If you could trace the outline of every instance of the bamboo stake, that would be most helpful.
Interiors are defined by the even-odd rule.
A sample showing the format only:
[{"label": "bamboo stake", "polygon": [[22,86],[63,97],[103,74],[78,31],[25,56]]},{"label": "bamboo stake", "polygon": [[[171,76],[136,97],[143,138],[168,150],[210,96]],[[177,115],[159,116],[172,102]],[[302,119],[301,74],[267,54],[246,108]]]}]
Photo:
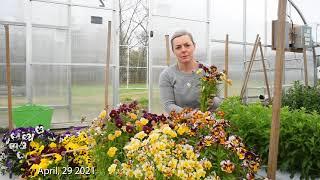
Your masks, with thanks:
[{"label": "bamboo stake", "polygon": [[105,74],[105,106],[107,113],[109,108],[108,102],[108,98],[109,92],[108,94],[109,77],[109,70],[110,58],[111,50],[110,52],[111,48],[111,21],[108,21],[108,27],[107,32],[108,30],[107,39],[107,55],[106,59]]},{"label": "bamboo stake", "polygon": [[246,73],[243,86],[242,87],[240,96],[242,100],[243,99],[247,86],[248,81],[249,77],[252,67],[256,54],[257,49],[258,45],[258,43],[260,40],[260,38],[258,34],[257,33],[256,39],[254,45],[254,46],[250,59],[248,67],[246,71]]},{"label": "bamboo stake", "polygon": [[170,64],[170,50],[169,39],[169,35],[165,35],[166,47],[166,65],[169,66]]},{"label": "bamboo stake", "polygon": [[285,54],[285,30],[286,12],[287,0],[279,0],[278,9],[278,17],[279,25],[277,31],[277,38],[276,57],[275,74],[273,103],[272,110],[272,119],[270,139],[269,147],[268,164],[268,172],[267,174],[269,179],[275,180],[276,176],[277,165],[278,147],[279,143],[280,127],[280,110],[281,106],[282,86],[283,70],[283,66]]},{"label": "bamboo stake", "polygon": [[259,42],[259,44],[261,56],[263,68],[265,81],[266,86],[269,99],[269,103],[270,105],[272,101],[271,100],[269,85],[267,75],[265,63],[264,58],[264,54],[263,54],[261,42]]},{"label": "bamboo stake", "polygon": [[[229,55],[228,57],[229,53],[229,36],[227,33],[225,43],[225,69],[226,79],[230,78],[228,76],[229,73],[228,72],[228,65]],[[224,98],[227,98],[228,96],[228,86],[227,82],[225,82],[224,89]]]},{"label": "bamboo stake", "polygon": [[306,48],[303,48],[303,52],[304,64],[304,74],[305,86],[308,86],[308,72],[307,63],[307,59]]},{"label": "bamboo stake", "polygon": [[7,25],[5,25],[5,30],[6,48],[6,79],[7,83],[8,101],[8,127],[10,131],[13,129],[12,114],[12,88],[11,75],[10,58],[10,47],[9,30],[9,26]]}]

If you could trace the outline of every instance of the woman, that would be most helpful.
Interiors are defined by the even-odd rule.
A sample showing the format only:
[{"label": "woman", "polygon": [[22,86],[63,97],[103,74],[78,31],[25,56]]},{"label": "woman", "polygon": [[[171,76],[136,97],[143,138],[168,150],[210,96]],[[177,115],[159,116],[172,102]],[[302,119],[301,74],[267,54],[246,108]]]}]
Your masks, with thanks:
[{"label": "woman", "polygon": [[[198,61],[194,58],[195,44],[192,36],[189,32],[185,31],[179,31],[175,32],[171,38],[171,48],[177,59],[177,64],[172,65],[167,68],[161,72],[159,81],[160,91],[160,100],[163,105],[166,112],[170,113],[171,111],[175,111],[180,112],[183,108],[187,107],[194,108],[199,108],[200,106],[199,98],[200,94],[200,82],[199,75],[196,74],[196,72],[199,67]],[[220,102],[220,101],[217,97],[213,102],[214,110]]]}]

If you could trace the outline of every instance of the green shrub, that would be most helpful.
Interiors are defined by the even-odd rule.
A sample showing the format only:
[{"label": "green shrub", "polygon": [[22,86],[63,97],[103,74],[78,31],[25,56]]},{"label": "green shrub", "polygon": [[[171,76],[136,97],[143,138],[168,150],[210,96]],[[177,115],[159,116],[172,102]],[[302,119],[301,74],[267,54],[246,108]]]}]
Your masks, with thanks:
[{"label": "green shrub", "polygon": [[283,94],[282,99],[282,107],[287,106],[291,109],[300,109],[303,107],[305,108],[307,112],[318,111],[316,112],[320,113],[320,89],[319,87],[315,87],[305,86],[304,85],[299,83],[299,81],[294,81],[294,86],[290,88],[287,92]]},{"label": "green shrub", "polygon": [[[320,116],[317,112],[307,113],[304,108],[297,110],[291,110],[287,107],[281,108],[280,121],[281,125],[280,130],[279,150],[278,159],[278,169],[285,171],[290,172],[292,176],[297,172],[301,172],[301,178],[310,179],[308,178],[320,177]],[[247,146],[255,148],[257,153],[262,154],[263,163],[267,164],[269,145],[269,140],[272,115],[272,107],[265,107],[259,104],[255,104],[243,105],[238,97],[232,97],[227,99],[220,105],[219,110],[225,111],[225,119],[230,120],[232,125],[236,127],[233,131],[238,135],[244,138],[244,141],[247,142]]]}]

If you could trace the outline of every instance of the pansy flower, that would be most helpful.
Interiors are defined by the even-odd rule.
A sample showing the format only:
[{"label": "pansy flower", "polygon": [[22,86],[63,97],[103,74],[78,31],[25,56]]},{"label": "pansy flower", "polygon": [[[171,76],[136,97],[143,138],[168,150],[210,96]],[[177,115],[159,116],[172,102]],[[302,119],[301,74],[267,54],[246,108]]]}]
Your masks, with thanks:
[{"label": "pansy flower", "polygon": [[38,134],[40,134],[44,133],[45,130],[43,125],[39,125],[35,127],[35,132]]}]

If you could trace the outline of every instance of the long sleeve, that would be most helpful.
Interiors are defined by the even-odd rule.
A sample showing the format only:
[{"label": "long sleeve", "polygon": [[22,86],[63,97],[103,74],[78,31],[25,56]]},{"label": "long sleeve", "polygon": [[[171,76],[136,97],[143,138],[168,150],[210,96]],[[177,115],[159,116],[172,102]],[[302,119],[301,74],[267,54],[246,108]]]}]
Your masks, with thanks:
[{"label": "long sleeve", "polygon": [[173,80],[170,80],[170,78],[167,72],[168,71],[163,71],[160,75],[159,81],[160,93],[160,100],[163,105],[166,112],[169,113],[174,110],[178,112],[180,112],[183,108],[177,105],[176,105],[173,86]]}]

